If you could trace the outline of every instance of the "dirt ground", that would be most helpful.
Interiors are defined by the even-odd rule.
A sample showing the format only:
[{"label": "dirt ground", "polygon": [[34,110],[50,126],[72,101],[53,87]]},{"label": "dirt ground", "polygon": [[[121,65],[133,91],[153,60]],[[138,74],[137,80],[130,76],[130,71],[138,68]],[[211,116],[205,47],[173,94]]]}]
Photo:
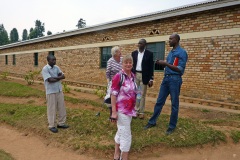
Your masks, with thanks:
[{"label": "dirt ground", "polygon": [[[89,155],[80,155],[70,150],[65,150],[56,146],[52,145],[48,145],[42,137],[35,136],[33,133],[27,134],[22,133],[14,128],[9,126],[4,125],[0,125],[0,148],[9,153],[17,160],[49,160],[47,159],[56,160],[104,160],[104,158],[100,158],[92,157]],[[216,146],[206,145],[200,147],[186,148],[181,148],[181,149],[161,147],[151,149],[151,151],[147,150],[142,152],[141,155],[134,155],[130,153],[130,159],[157,160],[225,160],[240,160],[240,144],[233,144],[230,139],[228,143],[224,143]],[[187,117],[201,119],[207,119],[216,118],[229,115],[229,113],[221,112],[216,110],[211,112],[211,114],[205,114],[199,111],[199,108],[185,107],[181,105],[179,117]],[[28,98],[20,98],[4,97],[0,96],[0,103],[16,103],[23,104],[30,103],[40,105],[46,105],[45,99],[41,98],[36,98],[32,97]],[[84,98],[93,100],[101,102],[102,100],[97,96],[93,94],[78,92],[71,90],[71,92],[64,95],[79,98]],[[152,111],[154,106],[154,100],[147,100],[146,105],[147,106],[146,110]],[[66,106],[70,108],[79,108],[80,106],[66,102]],[[35,83],[37,84],[32,85],[33,88],[44,90],[43,85]],[[168,105],[163,108],[163,113],[170,114],[170,108]],[[86,108],[92,108],[94,107],[86,104]],[[227,130],[230,128],[220,128],[223,130]],[[17,81],[24,84],[27,82],[21,81]],[[15,79],[10,81],[16,81]]]}]

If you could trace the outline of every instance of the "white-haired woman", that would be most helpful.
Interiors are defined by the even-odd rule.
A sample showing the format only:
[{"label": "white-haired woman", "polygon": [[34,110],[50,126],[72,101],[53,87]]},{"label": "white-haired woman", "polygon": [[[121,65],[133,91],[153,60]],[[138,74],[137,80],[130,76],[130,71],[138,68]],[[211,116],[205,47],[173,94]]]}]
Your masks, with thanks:
[{"label": "white-haired woman", "polygon": [[118,129],[114,139],[115,139],[115,147],[114,160],[119,160],[121,156],[123,160],[128,160],[128,153],[130,149],[132,140],[131,129],[131,125],[132,117],[136,117],[136,112],[134,108],[136,103],[136,94],[137,86],[135,82],[135,75],[131,72],[133,65],[133,60],[131,55],[127,55],[123,57],[123,59],[122,70],[114,76],[112,80],[111,95],[111,100],[112,110],[111,121],[113,122],[117,122],[117,127]]},{"label": "white-haired woman", "polygon": [[107,83],[108,81],[107,91],[106,95],[104,99],[105,104],[109,107],[110,115],[111,116],[112,109],[111,106],[110,92],[112,83],[112,79],[115,74],[119,72],[122,68],[122,64],[121,49],[119,46],[116,46],[111,49],[111,51],[112,57],[108,60],[107,64],[106,73]]}]

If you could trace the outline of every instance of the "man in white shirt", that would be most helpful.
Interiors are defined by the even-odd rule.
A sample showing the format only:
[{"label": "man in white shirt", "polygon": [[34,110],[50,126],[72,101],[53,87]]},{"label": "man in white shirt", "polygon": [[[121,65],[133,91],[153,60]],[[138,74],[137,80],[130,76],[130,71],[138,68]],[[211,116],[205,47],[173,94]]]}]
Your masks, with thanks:
[{"label": "man in white shirt", "polygon": [[132,72],[136,74],[136,82],[139,88],[140,85],[142,95],[141,96],[141,100],[136,102],[136,108],[138,113],[138,117],[141,119],[144,119],[145,101],[146,94],[147,90],[147,86],[152,87],[153,83],[154,74],[153,69],[154,63],[153,58],[153,54],[151,51],[147,50],[146,49],[146,45],[147,43],[145,39],[141,39],[138,44],[138,50],[134,50],[136,51],[132,52],[133,62],[133,67]]},{"label": "man in white shirt", "polygon": [[[42,74],[44,81],[44,85],[46,90],[47,106],[47,114],[49,126],[48,126],[50,131],[54,133],[57,133],[59,128],[65,129],[69,127],[69,126],[65,124],[66,118],[66,111],[64,101],[64,97],[62,89],[61,80],[66,78],[65,77],[63,73],[58,66],[54,65],[56,64],[56,59],[54,55],[51,54],[47,56],[47,58],[48,64],[42,68]],[[55,127],[56,113],[58,110],[58,123],[57,128]]]}]

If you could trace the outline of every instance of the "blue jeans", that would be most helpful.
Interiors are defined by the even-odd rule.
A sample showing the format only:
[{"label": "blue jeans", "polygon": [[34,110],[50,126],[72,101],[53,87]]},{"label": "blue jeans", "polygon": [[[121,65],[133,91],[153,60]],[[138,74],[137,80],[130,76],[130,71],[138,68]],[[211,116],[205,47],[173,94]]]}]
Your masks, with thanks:
[{"label": "blue jeans", "polygon": [[170,76],[165,76],[160,87],[159,95],[158,96],[157,101],[154,108],[154,112],[148,123],[153,125],[156,124],[157,119],[159,116],[165,103],[166,99],[170,93],[171,99],[171,115],[169,124],[169,128],[175,129],[178,119],[179,105],[179,101],[180,89],[182,84],[182,80],[181,76],[177,75],[168,75]]}]

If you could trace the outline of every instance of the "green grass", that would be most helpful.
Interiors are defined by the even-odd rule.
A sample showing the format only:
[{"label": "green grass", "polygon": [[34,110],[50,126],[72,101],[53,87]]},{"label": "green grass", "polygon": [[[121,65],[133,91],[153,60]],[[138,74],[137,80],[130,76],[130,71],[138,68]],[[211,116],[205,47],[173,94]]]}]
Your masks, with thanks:
[{"label": "green grass", "polygon": [[[17,97],[41,97],[45,98],[45,92],[37,89],[34,89],[29,86],[28,86],[13,82],[11,82],[0,80],[0,96]],[[80,103],[87,104],[95,106],[101,106],[104,104],[90,100],[84,99],[79,99],[66,96],[65,95],[65,100],[70,102],[74,104]],[[34,103],[34,101],[30,100],[32,101],[28,101],[28,104]]]},{"label": "green grass", "polygon": [[0,159],[3,160],[14,160],[14,159],[11,155],[0,149]]},{"label": "green grass", "polygon": [[240,131],[232,130],[234,131],[231,131],[230,135],[234,142],[234,143],[238,143],[240,140]]},{"label": "green grass", "polygon": [[215,119],[211,120],[204,120],[203,123],[206,124],[214,125],[219,126],[231,126],[233,127],[240,128],[240,114],[235,114],[225,117]]},{"label": "green grass", "polygon": [[202,109],[201,111],[205,113],[210,112],[210,110],[206,109]]},{"label": "green grass", "polygon": [[[47,126],[46,107],[44,106],[25,105],[15,104],[0,104],[0,122],[9,124],[20,129],[30,130],[49,139],[53,139],[75,150],[85,151],[91,149],[106,150],[115,148],[113,139],[116,132],[116,126],[110,123],[108,119],[109,115],[108,110],[98,107],[94,110],[67,109],[67,122],[71,127],[67,130],[61,131],[57,134],[52,134],[48,131]],[[143,130],[143,126],[148,122],[137,119],[132,120],[132,130],[133,140],[131,149],[135,151],[139,151],[146,147],[154,145],[155,146],[161,145],[163,144],[167,146],[178,147],[185,147],[208,143],[214,143],[222,141],[225,141],[225,136],[222,132],[213,130],[212,128],[205,126],[199,122],[188,119],[179,119],[179,123],[178,128],[172,135],[168,136],[164,135],[167,128],[169,116],[162,115],[158,122],[158,125],[154,128],[147,130]],[[100,117],[95,115],[100,111]]]},{"label": "green grass", "polygon": [[32,89],[31,87],[20,84],[14,82],[2,81],[1,79],[0,84],[0,95],[2,96],[19,97],[32,97],[30,96],[39,97],[44,97],[45,93],[42,91],[36,89]]},{"label": "green grass", "polygon": [[[47,125],[46,106],[39,106],[33,105],[34,101],[28,101],[27,104],[8,104],[0,103],[0,123],[5,123],[25,131],[34,132],[35,134],[43,137],[50,142],[57,142],[67,147],[80,152],[98,150],[105,153],[113,150],[114,146],[114,138],[116,131],[116,126],[108,121],[109,115],[107,108],[103,108],[103,104],[95,101],[83,99],[79,99],[65,96],[65,100],[75,104],[79,104],[83,106],[82,109],[77,109],[67,108],[67,122],[70,126],[70,128],[66,130],[59,130],[59,133],[55,134],[52,133],[48,130]],[[226,135],[222,131],[215,130],[207,125],[215,125],[230,124],[227,122],[235,122],[239,125],[240,115],[230,116],[226,119],[221,119],[202,122],[196,119],[180,118],[179,117],[178,126],[174,133],[168,136],[164,135],[169,122],[169,116],[162,114],[157,121],[157,126],[147,130],[143,130],[144,125],[146,125],[149,118],[153,114],[147,112],[145,116],[148,117],[144,120],[136,119],[132,119],[132,143],[131,150],[134,152],[138,152],[147,148],[167,146],[174,147],[187,147],[205,144],[208,143],[215,144],[219,142],[226,142]],[[45,92],[37,90],[30,87],[11,82],[4,81],[0,81],[0,95],[16,97],[26,97],[33,96],[45,98]],[[236,143],[239,141],[239,132],[232,132],[232,137]],[[91,105],[96,108],[84,109],[85,104]],[[96,112],[100,112],[100,116],[96,116]]]}]

